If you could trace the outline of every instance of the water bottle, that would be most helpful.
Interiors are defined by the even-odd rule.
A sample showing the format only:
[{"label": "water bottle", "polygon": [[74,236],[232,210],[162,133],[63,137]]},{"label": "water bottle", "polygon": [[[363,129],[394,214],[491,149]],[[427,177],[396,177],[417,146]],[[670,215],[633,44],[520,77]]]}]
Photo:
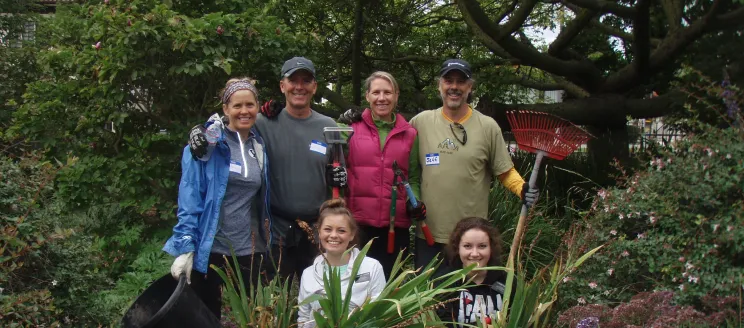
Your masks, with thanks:
[{"label": "water bottle", "polygon": [[208,122],[212,121],[212,124],[208,126],[205,133],[205,137],[208,143],[207,154],[203,157],[199,159],[203,161],[208,161],[211,156],[211,154],[216,146],[216,144],[220,137],[222,132],[223,127],[223,123],[219,115],[215,113],[209,118]]}]

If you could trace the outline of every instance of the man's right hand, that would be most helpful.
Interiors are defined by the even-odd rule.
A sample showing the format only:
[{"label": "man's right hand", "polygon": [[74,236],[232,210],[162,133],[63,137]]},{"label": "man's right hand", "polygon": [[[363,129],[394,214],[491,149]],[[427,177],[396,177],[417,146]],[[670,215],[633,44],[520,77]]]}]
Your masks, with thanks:
[{"label": "man's right hand", "polygon": [[178,280],[180,275],[184,273],[186,274],[188,284],[191,283],[190,279],[191,269],[192,271],[194,252],[189,252],[178,256],[174,261],[171,267],[171,273],[174,279]]},{"label": "man's right hand", "polygon": [[285,104],[273,100],[269,100],[262,105],[260,109],[261,114],[263,114],[266,118],[271,119],[275,119],[284,108]]},{"label": "man's right hand", "polygon": [[189,141],[188,141],[192,156],[194,160],[198,160],[206,155],[208,151],[208,142],[205,135],[206,129],[203,125],[199,124],[191,129],[189,133]]},{"label": "man's right hand", "polygon": [[350,125],[354,123],[362,121],[362,116],[363,110],[348,109],[348,110],[340,115],[337,121],[338,123],[342,123],[348,125]]}]

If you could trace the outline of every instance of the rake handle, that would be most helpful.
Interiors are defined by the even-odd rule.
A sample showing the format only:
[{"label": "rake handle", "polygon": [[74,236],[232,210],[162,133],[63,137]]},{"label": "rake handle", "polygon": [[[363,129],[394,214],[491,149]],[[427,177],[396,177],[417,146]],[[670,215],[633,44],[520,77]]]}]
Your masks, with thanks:
[{"label": "rake handle", "polygon": [[[528,215],[528,209],[526,205],[522,205],[522,207],[512,244],[507,264],[508,268],[514,268],[514,262],[518,248],[519,249],[525,228],[527,213]],[[540,166],[545,154],[545,152],[541,150],[538,150],[535,162],[529,181],[529,187],[533,189],[536,184],[537,179],[540,168]]]}]

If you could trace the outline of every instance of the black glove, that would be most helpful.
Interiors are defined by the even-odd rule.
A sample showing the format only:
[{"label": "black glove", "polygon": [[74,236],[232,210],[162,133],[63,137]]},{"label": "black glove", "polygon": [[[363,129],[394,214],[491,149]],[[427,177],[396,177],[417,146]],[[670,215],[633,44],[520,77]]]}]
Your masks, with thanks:
[{"label": "black glove", "polygon": [[337,121],[338,123],[342,123],[348,125],[352,125],[350,124],[362,121],[362,116],[363,110],[348,109],[348,110],[340,115]]},{"label": "black glove", "polygon": [[205,135],[206,129],[203,125],[199,124],[191,129],[189,133],[189,141],[188,141],[192,156],[194,160],[198,160],[206,155],[208,151],[208,142]]},{"label": "black glove", "polygon": [[286,104],[273,100],[269,100],[262,105],[260,109],[261,114],[263,114],[266,118],[271,119],[275,119],[284,108]]},{"label": "black glove", "polygon": [[340,166],[335,167],[329,163],[326,167],[326,182],[328,186],[341,188],[346,187],[347,183],[347,173],[346,168]]},{"label": "black glove", "polygon": [[529,209],[537,202],[539,195],[539,190],[537,187],[531,188],[527,182],[525,182],[522,189],[521,196],[523,204]]},{"label": "black glove", "polygon": [[424,203],[422,201],[418,200],[417,202],[417,206],[415,207],[412,205],[410,201],[406,202],[406,212],[409,217],[409,218],[413,219],[417,221],[421,221],[426,219],[426,207]]}]

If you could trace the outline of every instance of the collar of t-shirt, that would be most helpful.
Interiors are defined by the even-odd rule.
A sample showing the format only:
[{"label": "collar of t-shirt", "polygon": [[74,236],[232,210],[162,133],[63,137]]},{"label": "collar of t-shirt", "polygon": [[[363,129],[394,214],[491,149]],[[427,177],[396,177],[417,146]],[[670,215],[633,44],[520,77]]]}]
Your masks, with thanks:
[{"label": "collar of t-shirt", "polygon": [[[466,115],[460,120],[457,123],[463,124],[465,122],[471,117],[473,112],[472,107],[468,106],[468,111]],[[444,111],[442,106],[441,115],[448,121],[454,123],[455,123],[455,121],[447,116]]]},{"label": "collar of t-shirt", "polygon": [[[227,126],[225,130],[227,137],[236,142],[240,141],[239,140],[237,132],[228,127]],[[251,132],[250,130],[248,138],[244,140],[240,139],[243,143],[245,143],[252,138],[254,138],[254,134],[252,130]]]},{"label": "collar of t-shirt", "polygon": [[329,266],[327,263],[326,265],[326,269],[329,270],[331,268],[336,268],[339,270],[341,278],[342,277],[343,277],[348,268],[348,264],[347,264],[340,266]]},{"label": "collar of t-shirt", "polygon": [[385,141],[389,133],[395,125],[396,119],[396,115],[393,113],[392,115],[393,119],[391,122],[387,122],[380,119],[374,118],[373,114],[373,121],[377,129],[380,140],[380,149],[382,150],[384,147]]}]

